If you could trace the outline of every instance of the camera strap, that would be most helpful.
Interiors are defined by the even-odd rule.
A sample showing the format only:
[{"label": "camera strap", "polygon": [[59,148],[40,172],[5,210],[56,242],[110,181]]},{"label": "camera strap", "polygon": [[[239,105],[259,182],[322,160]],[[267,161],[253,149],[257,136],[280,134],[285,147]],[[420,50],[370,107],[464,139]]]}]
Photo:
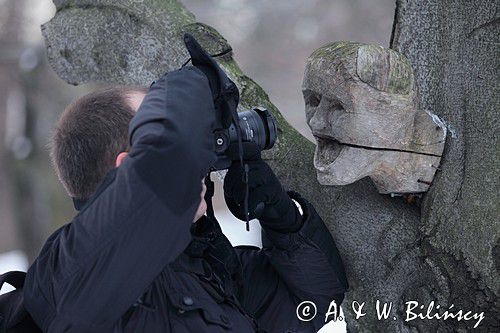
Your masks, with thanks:
[{"label": "camera strap", "polygon": [[[236,105],[233,107],[229,106],[228,109],[231,113],[232,121],[235,126],[237,130],[238,148],[238,152],[239,162],[241,166],[243,171],[242,180],[245,185],[244,212],[246,225],[246,231],[249,231],[249,209],[248,205],[249,195],[249,168],[248,164],[244,162],[244,155],[242,139],[241,134],[241,128],[239,122]],[[232,91],[228,91],[229,95]],[[228,100],[224,102],[229,103]]]},{"label": "camera strap", "polygon": [[[243,177],[244,177],[243,181],[245,185],[245,194],[244,207],[244,211],[246,219],[246,231],[249,231],[249,212],[248,208],[249,194],[249,184],[248,180],[249,176],[249,166],[245,162],[244,167],[244,173]],[[242,150],[240,150],[240,154],[242,154]]]},{"label": "camera strap", "polygon": [[242,139],[241,134],[241,129],[239,123],[238,115],[236,109],[237,108],[229,108],[231,111],[232,120],[237,130],[238,150],[239,162],[243,170],[242,181],[245,186],[244,210],[244,214],[246,221],[246,231],[249,231],[249,209],[248,205],[249,197],[249,168],[248,164],[244,162],[243,155],[244,155]]},{"label": "camera strap", "polygon": [[[232,52],[231,47],[217,54],[210,55],[205,51],[192,35],[185,33],[183,38],[187,49],[190,55],[190,59],[183,64],[184,67],[190,60],[193,66],[197,67],[204,72],[208,79],[214,98],[214,105],[217,114],[216,121],[216,127],[229,128],[231,123],[236,127],[237,133],[239,156],[239,162],[244,172],[242,181],[245,185],[244,213],[246,218],[246,230],[249,231],[249,214],[248,209],[249,189],[248,180],[249,168],[243,159],[243,147],[238,115],[237,110],[239,99],[239,92],[236,85],[226,74],[215,60],[214,57],[222,56]],[[207,190],[207,214],[214,216],[212,203],[213,191],[213,183],[210,178],[210,173],[205,179]]]},{"label": "camera strap", "polygon": [[207,216],[215,221],[216,221],[215,215],[214,212],[212,200],[214,193],[214,183],[211,179],[210,175],[212,173],[208,173],[204,180],[204,181],[206,188],[206,192],[204,198],[207,205]]}]

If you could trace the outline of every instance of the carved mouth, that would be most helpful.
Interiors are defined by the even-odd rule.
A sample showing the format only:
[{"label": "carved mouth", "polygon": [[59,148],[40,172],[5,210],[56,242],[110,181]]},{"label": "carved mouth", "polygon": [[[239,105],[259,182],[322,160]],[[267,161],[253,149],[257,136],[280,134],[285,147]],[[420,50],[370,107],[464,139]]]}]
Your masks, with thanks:
[{"label": "carved mouth", "polygon": [[317,147],[315,153],[315,158],[314,160],[316,168],[320,169],[320,170],[333,163],[337,158],[340,154],[344,146],[343,144],[333,138],[320,135],[313,134],[317,142]]}]

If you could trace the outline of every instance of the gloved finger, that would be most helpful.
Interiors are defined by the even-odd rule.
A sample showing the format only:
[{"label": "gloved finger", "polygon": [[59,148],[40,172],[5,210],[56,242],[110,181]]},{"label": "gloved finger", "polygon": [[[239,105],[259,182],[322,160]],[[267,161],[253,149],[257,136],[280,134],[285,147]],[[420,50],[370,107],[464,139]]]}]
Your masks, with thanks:
[{"label": "gloved finger", "polygon": [[251,218],[255,218],[259,219],[263,214],[266,207],[270,200],[270,196],[272,196],[272,189],[268,186],[260,186],[249,191],[248,206],[248,210],[250,214]]},{"label": "gloved finger", "polygon": [[[248,200],[249,208],[255,208],[259,202],[270,203],[272,202],[272,197],[275,195],[276,191],[275,192],[276,187],[265,184],[248,190]],[[229,198],[236,202],[237,204],[241,205],[244,203],[246,196],[246,187],[241,187],[230,193],[224,192],[225,197]]]},{"label": "gloved finger", "polygon": [[[238,198],[242,198],[246,190],[246,185],[244,181],[244,170],[239,163],[234,163],[229,169],[225,177],[223,185],[224,192],[228,195]],[[263,186],[269,184],[275,184],[277,181],[269,166],[262,161],[257,162],[249,162],[248,187],[250,191],[259,186]]]},{"label": "gloved finger", "polygon": [[[243,161],[255,161],[261,159],[261,149],[256,143],[252,142],[242,142],[243,156]],[[239,161],[239,146],[238,141],[229,145],[228,149],[226,151],[226,155],[233,161]]]},{"label": "gloved finger", "polygon": [[205,65],[197,65],[193,66],[201,70],[204,74],[207,77],[212,94],[212,97],[215,99],[217,97],[219,89],[218,86],[219,82],[218,84],[217,74],[215,70]]},{"label": "gloved finger", "polygon": [[239,204],[231,197],[226,196],[226,194],[224,194],[225,201],[228,208],[233,215],[237,218],[243,221],[246,221],[244,214],[240,208]]},{"label": "gloved finger", "polygon": [[[244,181],[244,169],[239,162],[233,162],[229,168],[225,176],[224,181],[223,187],[226,192],[231,193],[235,187],[240,187],[245,186]],[[254,175],[254,171],[256,166],[251,163],[246,163],[249,164],[249,177],[250,179],[250,174]]]},{"label": "gloved finger", "polygon": [[[269,192],[269,188],[264,186],[262,187],[258,187],[249,192],[248,203],[248,207],[249,219],[260,218],[262,215],[266,206],[266,204],[269,200],[268,196]],[[243,221],[246,221],[244,208],[245,202],[245,193],[239,193],[237,197],[230,196],[224,193],[224,197],[228,208],[234,216]]]}]

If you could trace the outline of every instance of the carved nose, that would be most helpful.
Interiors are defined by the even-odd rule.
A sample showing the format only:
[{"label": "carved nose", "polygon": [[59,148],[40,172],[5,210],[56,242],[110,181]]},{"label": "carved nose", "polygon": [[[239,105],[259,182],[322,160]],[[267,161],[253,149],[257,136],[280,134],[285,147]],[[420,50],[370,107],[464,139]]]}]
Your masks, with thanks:
[{"label": "carved nose", "polygon": [[333,101],[326,99],[322,99],[320,103],[311,113],[312,115],[308,122],[309,126],[314,134],[319,135],[325,137],[329,137],[337,139],[334,130],[337,120],[345,115],[345,110],[339,102]]},{"label": "carved nose", "polygon": [[309,120],[309,125],[313,133],[323,131],[326,127],[327,126],[325,112],[322,111],[321,108],[317,107],[313,112],[312,116]]}]

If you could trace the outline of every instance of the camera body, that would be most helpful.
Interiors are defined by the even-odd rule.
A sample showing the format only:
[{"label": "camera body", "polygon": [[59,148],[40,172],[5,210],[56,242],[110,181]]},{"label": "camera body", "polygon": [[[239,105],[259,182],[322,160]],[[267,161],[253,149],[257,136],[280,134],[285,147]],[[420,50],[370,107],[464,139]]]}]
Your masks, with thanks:
[{"label": "camera body", "polygon": [[[207,77],[214,100],[214,106],[216,114],[214,137],[214,147],[217,159],[211,169],[213,171],[228,169],[233,162],[234,156],[228,156],[228,149],[235,144],[239,146],[238,150],[241,157],[244,157],[243,147],[238,144],[250,142],[254,144],[259,151],[270,149],[274,144],[277,138],[277,125],[275,120],[268,110],[262,107],[258,107],[238,113],[237,108],[239,101],[239,92],[236,85],[221,68],[211,55],[206,52],[194,38],[191,34],[186,33],[184,36],[184,42],[191,57],[190,60],[192,64],[203,72]],[[230,47],[225,53],[231,52]]]},{"label": "camera body", "polygon": [[[253,142],[262,150],[266,150],[272,148],[277,138],[277,125],[276,121],[269,111],[262,107],[258,107],[238,113],[239,126],[242,142]],[[226,152],[231,144],[238,144],[238,127],[232,124],[226,129],[222,129],[214,131],[214,141],[215,151],[218,157],[212,171],[228,169],[232,163],[231,158],[227,156]]]}]

